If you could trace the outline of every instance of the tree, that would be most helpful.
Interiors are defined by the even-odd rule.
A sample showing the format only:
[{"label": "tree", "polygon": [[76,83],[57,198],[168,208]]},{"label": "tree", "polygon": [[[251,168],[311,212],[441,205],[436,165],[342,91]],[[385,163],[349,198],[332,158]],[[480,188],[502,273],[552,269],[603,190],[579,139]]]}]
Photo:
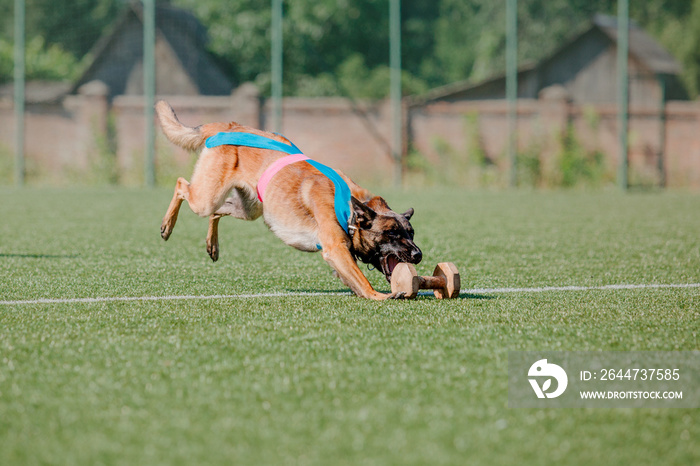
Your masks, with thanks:
[{"label": "tree", "polygon": [[[286,95],[348,95],[354,97],[384,97],[388,91],[389,21],[388,0],[286,0],[285,5],[284,39],[284,91]],[[505,0],[402,0],[402,61],[404,89],[411,93],[457,81],[483,79],[505,70]],[[269,93],[271,0],[160,0],[192,11],[206,27],[210,38],[209,48],[235,82],[255,81],[264,93]],[[56,56],[58,49],[68,54],[65,63],[74,67],[110,27],[129,0],[27,0],[27,41],[40,37],[41,49],[32,49],[31,54]],[[594,13],[616,14],[617,0],[529,0],[518,2],[519,63],[534,62],[546,57],[576,32],[586,27]],[[694,95],[700,90],[700,0],[647,0],[643,2],[631,2],[631,17],[654,36],[684,65],[684,80]],[[10,79],[12,63],[7,51],[13,39],[13,0],[0,0],[0,60],[0,79]],[[65,80],[74,74],[65,67],[55,66]]]},{"label": "tree", "polygon": [[[79,69],[79,61],[90,49],[123,6],[123,2],[119,0],[26,0],[26,35],[27,79],[38,79],[69,80],[75,77]],[[14,0],[0,0],[0,81],[12,80],[13,58],[12,54],[14,27]]]},{"label": "tree", "polygon": [[688,26],[680,29],[686,32],[684,36],[687,40],[685,48],[683,51],[683,58],[684,70],[683,77],[690,93],[696,97],[700,91],[700,0],[694,0],[692,4],[692,11],[688,18]]},{"label": "tree", "polygon": [[[26,0],[26,34],[28,40],[36,36],[43,36],[47,45],[57,44],[64,50],[79,58],[87,53],[107,27],[111,24],[124,4],[124,0]],[[13,30],[14,0],[0,0],[0,20],[1,30],[0,37],[12,42]]]},{"label": "tree", "polygon": [[[79,69],[77,59],[70,53],[55,44],[47,46],[42,36],[35,36],[26,43],[26,67],[25,71],[27,80],[68,81],[77,77],[77,73]],[[11,80],[13,76],[14,58],[14,48],[12,43],[0,38],[0,82],[6,82]]]},{"label": "tree", "polygon": [[[389,58],[388,29],[388,2],[384,0],[293,0],[285,3],[284,40],[284,89],[286,94],[335,95],[350,91],[356,97],[376,96],[388,92],[388,87],[383,92],[378,86]],[[174,4],[192,9],[195,15],[208,27],[211,50],[223,59],[230,74],[238,81],[255,80],[265,92],[269,89],[270,31],[270,0],[245,0],[233,3],[216,0],[174,0]],[[432,48],[431,23],[439,12],[426,2],[412,0],[403,2],[404,31],[403,42],[404,68],[409,74],[407,80],[409,86],[425,87],[412,76],[419,74],[424,56],[429,55]],[[356,76],[357,86],[341,85],[344,70],[359,70],[365,68],[367,81],[363,82]],[[358,53],[362,58],[360,67],[357,61]]]}]

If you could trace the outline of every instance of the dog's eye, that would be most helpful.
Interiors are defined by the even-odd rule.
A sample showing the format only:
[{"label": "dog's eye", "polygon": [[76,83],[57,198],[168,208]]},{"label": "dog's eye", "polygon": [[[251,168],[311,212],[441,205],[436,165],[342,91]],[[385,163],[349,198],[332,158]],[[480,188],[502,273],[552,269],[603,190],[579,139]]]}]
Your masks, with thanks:
[{"label": "dog's eye", "polygon": [[390,230],[388,233],[388,235],[392,238],[396,239],[397,238],[401,238],[402,236],[400,231],[398,230]]}]

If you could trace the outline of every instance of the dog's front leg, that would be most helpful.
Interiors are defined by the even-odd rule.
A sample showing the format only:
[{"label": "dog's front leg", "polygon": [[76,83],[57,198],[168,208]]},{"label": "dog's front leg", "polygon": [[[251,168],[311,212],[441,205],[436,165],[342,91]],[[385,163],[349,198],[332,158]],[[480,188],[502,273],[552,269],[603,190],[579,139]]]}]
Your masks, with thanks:
[{"label": "dog's front leg", "polygon": [[364,298],[375,300],[394,299],[398,299],[403,297],[403,293],[391,294],[386,294],[374,290],[368,280],[359,268],[348,247],[348,239],[344,232],[333,218],[332,222],[335,223],[329,228],[324,229],[321,225],[321,231],[326,231],[318,236],[321,242],[323,258],[336,272],[343,283],[349,287],[357,295]]},{"label": "dog's front leg", "polygon": [[313,203],[312,210],[318,226],[318,238],[321,244],[323,258],[336,272],[343,283],[349,287],[357,296],[374,300],[382,300],[392,298],[401,298],[402,295],[387,294],[375,291],[358,266],[350,250],[350,240],[345,232],[338,223],[333,204],[319,201]]},{"label": "dog's front leg", "polygon": [[345,245],[323,245],[323,258],[336,272],[343,283],[349,287],[357,295],[364,298],[376,300],[383,300],[393,296],[375,291],[369,282],[357,265],[354,259]]}]

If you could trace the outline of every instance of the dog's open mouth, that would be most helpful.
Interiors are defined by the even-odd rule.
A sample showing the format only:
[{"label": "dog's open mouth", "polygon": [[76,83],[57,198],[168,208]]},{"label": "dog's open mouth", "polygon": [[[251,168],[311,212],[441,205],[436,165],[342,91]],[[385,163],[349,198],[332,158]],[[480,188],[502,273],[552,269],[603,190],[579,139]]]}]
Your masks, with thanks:
[{"label": "dog's open mouth", "polygon": [[391,254],[380,259],[381,271],[385,276],[388,282],[391,282],[392,273],[396,266],[400,263],[400,259],[394,254]]}]

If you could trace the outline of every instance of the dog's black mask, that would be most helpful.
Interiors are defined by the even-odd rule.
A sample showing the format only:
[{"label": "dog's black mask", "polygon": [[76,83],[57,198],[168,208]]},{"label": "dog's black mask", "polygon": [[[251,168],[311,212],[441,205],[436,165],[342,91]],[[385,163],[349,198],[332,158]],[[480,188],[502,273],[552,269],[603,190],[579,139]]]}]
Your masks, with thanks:
[{"label": "dog's black mask", "polygon": [[415,211],[411,209],[401,215],[392,211],[382,198],[376,197],[365,204],[353,197],[352,202],[356,222],[355,223],[356,230],[352,235],[352,253],[361,261],[372,265],[383,273],[388,281],[390,281],[392,273],[397,264],[403,262],[418,264],[422,258],[422,252],[413,241],[414,231],[409,221]]}]

